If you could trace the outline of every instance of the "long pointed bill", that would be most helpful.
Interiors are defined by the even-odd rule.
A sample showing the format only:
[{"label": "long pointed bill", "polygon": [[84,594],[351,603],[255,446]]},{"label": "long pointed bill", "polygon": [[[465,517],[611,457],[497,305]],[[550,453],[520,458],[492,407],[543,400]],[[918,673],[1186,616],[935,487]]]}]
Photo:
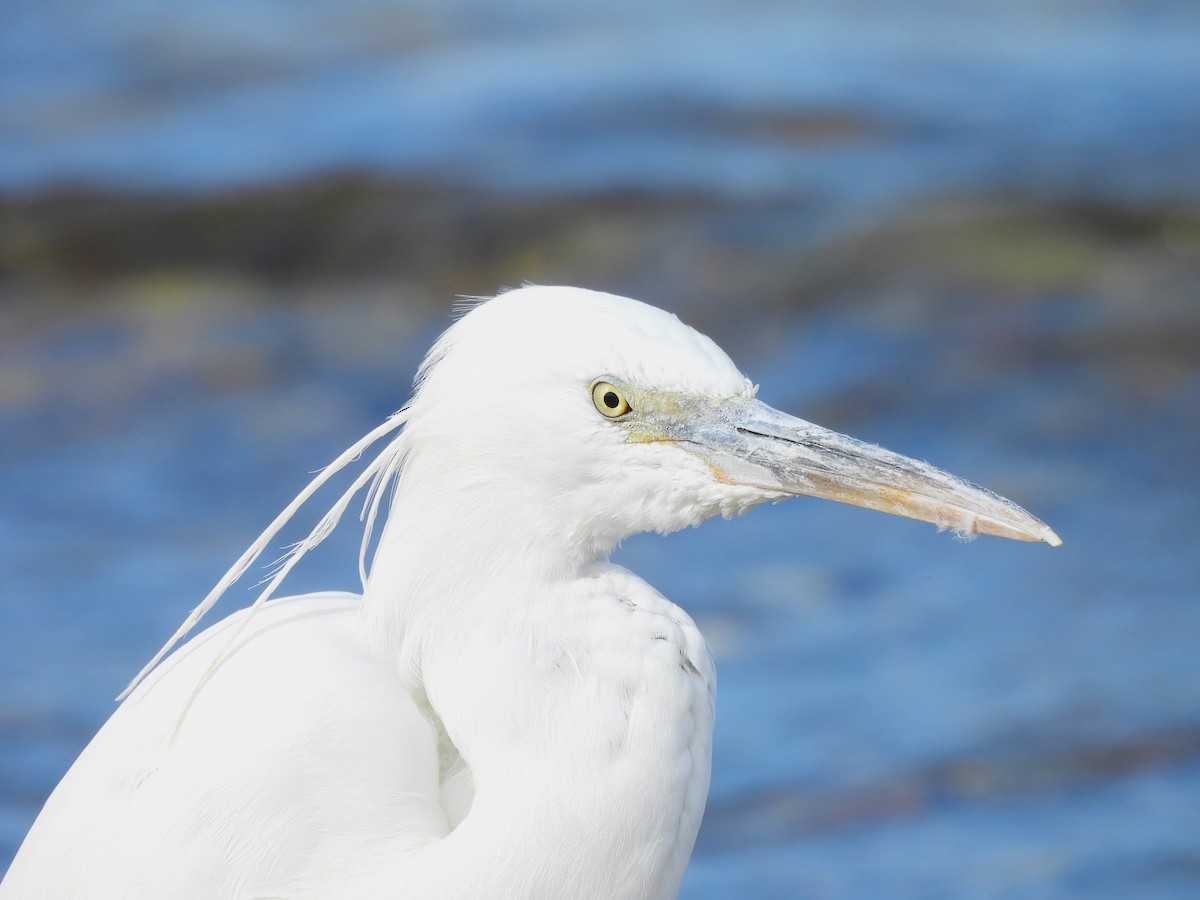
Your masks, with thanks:
[{"label": "long pointed bill", "polygon": [[648,394],[631,431],[632,440],[670,440],[703,459],[721,480],[787,495],[815,496],[928,522],[965,536],[984,534],[1024,541],[1042,541],[1056,547],[1062,542],[1047,525],[1017,505],[989,491],[929,465],[804,421],[750,398],[713,399],[679,394]]}]

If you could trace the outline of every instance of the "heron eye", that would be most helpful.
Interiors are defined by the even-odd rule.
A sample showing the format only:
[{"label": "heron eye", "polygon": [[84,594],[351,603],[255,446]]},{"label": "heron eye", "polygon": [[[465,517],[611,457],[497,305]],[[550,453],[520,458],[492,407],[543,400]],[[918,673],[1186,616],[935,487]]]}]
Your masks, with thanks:
[{"label": "heron eye", "polygon": [[598,411],[608,418],[618,418],[628,413],[631,408],[627,400],[621,390],[609,382],[602,381],[595,384],[592,391],[593,402]]}]

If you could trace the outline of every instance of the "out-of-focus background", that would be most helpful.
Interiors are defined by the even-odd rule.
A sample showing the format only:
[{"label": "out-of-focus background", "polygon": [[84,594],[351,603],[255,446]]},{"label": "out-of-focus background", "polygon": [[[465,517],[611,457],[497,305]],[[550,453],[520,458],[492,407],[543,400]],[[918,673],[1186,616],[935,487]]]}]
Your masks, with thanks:
[{"label": "out-of-focus background", "polygon": [[[447,321],[451,300],[525,282],[573,283],[631,294],[671,309],[719,340],[774,404],[977,480],[1031,508],[1064,536],[1061,550],[985,539],[966,545],[911,521],[801,500],[683,534],[630,541],[619,558],[691,610],[712,642],[722,679],[712,799],[683,893],[686,898],[1197,898],[1200,889],[1200,7],[1191,0],[965,0],[562,4],[556,0],[320,0],[304,3],[14,0],[0,19],[0,783],[0,870],[10,858],[51,788],[113,708],[112,697],[311,472],[404,402],[418,357]],[[347,527],[305,565],[293,588],[354,587],[356,534]]]}]

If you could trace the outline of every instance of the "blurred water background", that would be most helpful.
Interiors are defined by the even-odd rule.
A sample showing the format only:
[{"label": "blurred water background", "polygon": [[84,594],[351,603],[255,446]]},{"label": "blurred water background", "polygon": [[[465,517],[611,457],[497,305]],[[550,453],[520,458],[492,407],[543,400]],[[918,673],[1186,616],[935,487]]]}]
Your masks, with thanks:
[{"label": "blurred water background", "polygon": [[[1065,538],[1061,550],[985,539],[965,545],[918,523],[802,500],[672,537],[631,540],[619,558],[693,613],[713,644],[721,676],[713,794],[684,892],[686,898],[1197,898],[1200,886],[1200,8],[1190,0],[964,0],[561,4],[420,0],[171,4],[158,0],[7,0],[0,18],[0,794],[0,868],[5,867],[48,793],[113,707],[111,698],[312,471],[404,402],[418,357],[446,322],[451,299],[527,282],[574,283],[631,294],[669,308],[718,339],[777,406],[976,479],[1036,511]],[[345,528],[300,571],[294,589],[354,586],[354,527]]]}]

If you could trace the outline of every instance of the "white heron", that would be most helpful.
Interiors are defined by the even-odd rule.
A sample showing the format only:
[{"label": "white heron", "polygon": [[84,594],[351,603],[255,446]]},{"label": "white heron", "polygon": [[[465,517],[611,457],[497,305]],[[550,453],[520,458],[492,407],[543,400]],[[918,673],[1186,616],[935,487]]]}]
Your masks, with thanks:
[{"label": "white heron", "polygon": [[[442,335],[422,364],[411,402],[320,474],[244,555],[171,641],[181,638],[323,481],[385,435],[391,440],[286,562],[259,602],[213,626],[153,669],[120,706],[52,793],[0,887],[4,900],[43,898],[668,898],[676,895],[699,827],[709,784],[715,677],[705,641],[686,613],[608,557],[620,540],[643,531],[669,532],[793,495],[819,496],[932,522],[945,529],[1060,544],[1048,526],[1010,502],[927,465],[784,415],[755,399],[756,388],[713,342],[659,309],[625,298],[573,288],[526,286],[475,306]],[[262,601],[364,487],[367,491],[364,558],[381,498],[390,491],[387,516],[361,596],[336,592]]]}]

